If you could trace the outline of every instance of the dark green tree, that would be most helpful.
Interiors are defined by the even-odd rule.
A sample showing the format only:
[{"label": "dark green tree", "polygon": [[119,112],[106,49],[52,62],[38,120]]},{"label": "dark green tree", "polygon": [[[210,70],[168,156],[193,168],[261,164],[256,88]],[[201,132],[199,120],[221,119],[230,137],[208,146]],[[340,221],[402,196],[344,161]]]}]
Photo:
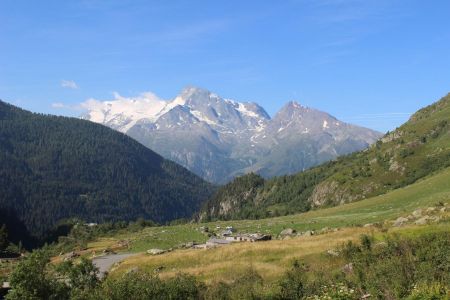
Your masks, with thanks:
[{"label": "dark green tree", "polygon": [[1,251],[5,250],[8,245],[9,245],[7,229],[5,224],[4,223],[1,227],[0,225],[0,251]]}]

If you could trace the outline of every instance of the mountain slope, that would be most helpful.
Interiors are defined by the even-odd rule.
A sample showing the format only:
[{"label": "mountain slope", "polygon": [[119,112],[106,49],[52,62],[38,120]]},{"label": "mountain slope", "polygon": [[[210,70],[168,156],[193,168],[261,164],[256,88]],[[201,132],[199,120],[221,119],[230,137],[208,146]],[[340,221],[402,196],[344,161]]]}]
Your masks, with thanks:
[{"label": "mountain slope", "polygon": [[253,171],[265,177],[269,177],[292,174],[313,167],[342,155],[366,148],[378,139],[381,135],[376,132],[340,121],[327,113],[303,106],[295,102],[290,102],[278,112],[267,126],[260,134],[253,138],[253,141],[266,149],[266,154],[252,166],[246,169],[246,173]]},{"label": "mountain slope", "polygon": [[177,97],[170,101],[164,101],[151,94],[145,94],[135,98],[125,98],[117,95],[115,100],[100,102],[92,99],[83,104],[87,111],[85,119],[103,124],[127,134],[158,153],[179,163],[195,173],[212,182],[224,183],[237,176],[250,172],[255,172],[265,177],[295,173],[334,158],[338,156],[366,148],[381,136],[378,132],[343,123],[328,114],[290,102],[278,112],[273,119],[258,104],[247,102],[243,103],[223,98],[206,90],[194,87],[187,87]]},{"label": "mountain slope", "polygon": [[255,175],[251,174],[238,179],[221,188],[205,205],[199,217],[203,219],[257,218],[265,216],[277,215],[309,210],[313,207],[337,205],[379,195],[391,190],[408,185],[423,177],[443,168],[450,166],[450,94],[437,102],[419,111],[412,116],[409,121],[391,133],[386,134],[383,138],[366,150],[345,156],[301,173],[291,176],[276,177],[270,180],[255,179]]},{"label": "mountain slope", "polygon": [[211,193],[211,186],[198,177],[182,167],[165,159],[128,137],[103,126],[77,119],[36,114],[25,111],[0,101],[0,182],[0,208],[12,210],[33,234],[40,236],[60,219],[70,217],[79,217],[87,221],[98,222],[110,220],[128,220],[140,217],[148,218],[160,222],[183,217],[189,217]]}]

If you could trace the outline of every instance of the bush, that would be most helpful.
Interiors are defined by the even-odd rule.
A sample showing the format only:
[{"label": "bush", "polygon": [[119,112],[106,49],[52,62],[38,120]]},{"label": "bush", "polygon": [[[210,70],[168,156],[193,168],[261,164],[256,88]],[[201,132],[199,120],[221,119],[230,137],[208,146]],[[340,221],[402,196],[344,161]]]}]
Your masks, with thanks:
[{"label": "bush", "polygon": [[105,299],[114,300],[131,299],[135,300],[168,299],[199,299],[204,287],[193,276],[180,274],[173,278],[166,281],[160,280],[156,275],[152,275],[142,272],[130,272],[118,278],[108,278],[90,299]]},{"label": "bush", "polygon": [[166,296],[166,299],[174,299],[172,300],[181,299],[198,299],[200,295],[202,290],[204,289],[203,285],[198,282],[193,276],[184,274],[180,274],[175,277],[166,281],[164,285],[165,292]]},{"label": "bush", "polygon": [[131,299],[135,300],[158,299],[163,299],[164,292],[164,288],[161,281],[158,277],[139,272],[130,272],[118,278],[108,278],[96,292],[91,299],[103,299],[116,300]]},{"label": "bush", "polygon": [[450,290],[447,285],[447,287],[439,283],[434,283],[426,285],[422,284],[423,285],[414,286],[413,290],[411,294],[406,300],[446,300],[450,299]]},{"label": "bush", "polygon": [[307,282],[306,273],[308,269],[307,266],[301,263],[297,259],[293,263],[292,268],[286,273],[282,279],[279,284],[280,288],[280,292],[279,297],[281,299],[301,299],[307,295]]},{"label": "bush", "polygon": [[413,288],[417,282],[441,284],[448,287],[450,280],[450,233],[443,232],[423,235],[413,239],[395,237],[388,237],[383,244],[374,245],[370,237],[362,236],[360,245],[349,242],[342,248],[343,257],[353,264],[353,273],[347,276],[347,280],[356,286],[359,290],[368,292],[377,298],[390,299],[397,299],[404,298],[411,294]]},{"label": "bush", "polygon": [[[336,300],[356,300],[361,298],[356,295],[356,294],[354,289],[348,287],[344,284],[342,283],[338,283],[340,284],[332,284],[327,286],[323,286],[319,295],[310,296],[305,299],[316,300],[327,300],[331,299]],[[299,299],[301,298],[296,298]]]},{"label": "bush", "polygon": [[225,300],[230,299],[230,286],[227,284],[223,282],[219,282],[209,286],[205,294],[205,299],[208,300]]},{"label": "bush", "polygon": [[60,278],[64,278],[64,282],[70,289],[70,299],[86,299],[91,292],[97,287],[99,283],[98,274],[98,269],[93,265],[91,261],[85,258],[81,258],[81,261],[77,264],[75,264],[71,261],[64,262],[57,266],[56,270]]},{"label": "bush", "polygon": [[9,300],[36,299],[69,299],[69,290],[67,286],[56,279],[53,272],[49,269],[48,264],[50,262],[49,255],[44,251],[40,250],[32,253],[25,259],[19,263],[10,276],[10,283],[12,287],[5,298]]}]

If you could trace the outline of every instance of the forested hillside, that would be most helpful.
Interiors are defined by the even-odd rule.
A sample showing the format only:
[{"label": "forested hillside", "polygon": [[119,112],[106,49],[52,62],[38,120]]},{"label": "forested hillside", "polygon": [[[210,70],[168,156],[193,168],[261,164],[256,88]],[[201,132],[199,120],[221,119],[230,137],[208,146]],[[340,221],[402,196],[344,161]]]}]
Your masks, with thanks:
[{"label": "forested hillside", "polygon": [[163,158],[125,135],[100,125],[78,119],[35,114],[20,109],[0,101],[0,209],[13,213],[27,228],[34,235],[41,236],[61,219],[71,217],[78,217],[90,222],[103,222],[109,220],[133,220],[140,217],[162,222],[183,217],[188,217],[198,209],[204,200],[210,196],[212,189],[211,185],[180,166]]},{"label": "forested hillside", "polygon": [[30,248],[36,245],[37,240],[30,235],[28,231],[24,225],[11,210],[0,208],[0,252],[6,249],[10,242],[16,245],[20,245],[20,244],[26,248]]},{"label": "forested hillside", "polygon": [[203,220],[213,219],[254,218],[277,215],[281,215],[308,210],[314,207],[336,205],[359,200],[384,193],[391,190],[408,185],[425,176],[443,168],[450,166],[450,94],[437,102],[416,112],[406,123],[392,132],[387,134],[369,149],[346,156],[301,173],[291,176],[278,177],[270,180],[265,180],[252,173],[237,179],[218,190],[216,194],[206,203],[199,217]]}]

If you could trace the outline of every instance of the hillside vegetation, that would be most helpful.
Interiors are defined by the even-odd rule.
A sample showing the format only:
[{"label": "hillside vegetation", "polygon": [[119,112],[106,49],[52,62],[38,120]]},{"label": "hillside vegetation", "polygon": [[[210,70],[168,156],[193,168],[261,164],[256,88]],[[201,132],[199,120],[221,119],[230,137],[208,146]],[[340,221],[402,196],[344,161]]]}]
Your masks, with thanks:
[{"label": "hillside vegetation", "polygon": [[24,223],[27,229],[33,234],[40,237],[62,219],[72,217],[78,217],[88,222],[103,222],[113,220],[134,220],[140,217],[160,222],[191,216],[211,193],[213,187],[184,168],[163,158],[125,135],[100,125],[83,120],[30,113],[0,101],[0,208]]},{"label": "hillside vegetation", "polygon": [[[297,257],[292,258],[276,281],[267,281],[267,275],[271,276],[272,268],[258,272],[251,260],[247,260],[247,267],[243,268],[237,261],[234,267],[221,272],[221,274],[231,273],[231,280],[214,280],[206,283],[197,277],[184,273],[179,273],[169,277],[157,275],[159,271],[165,269],[165,265],[161,264],[154,270],[142,270],[140,265],[121,274],[112,274],[104,280],[99,280],[94,266],[84,257],[77,263],[67,261],[57,265],[51,264],[48,255],[42,251],[35,252],[19,263],[10,276],[12,288],[7,295],[7,299],[108,299],[112,300],[129,299],[212,299],[268,299],[291,300],[304,299],[344,299],[348,300],[369,299],[450,299],[450,263],[448,256],[450,249],[450,232],[435,227],[426,233],[420,232],[413,235],[403,232],[399,234],[380,237],[368,234],[361,235],[359,240],[347,241],[333,250],[334,255],[325,255],[317,253],[307,256],[300,252]],[[185,262],[192,262],[193,258],[186,254],[176,260],[181,265]],[[234,261],[235,256],[228,252],[219,263]],[[199,262],[211,259],[208,252]],[[277,259],[258,252],[264,256],[268,261]],[[243,253],[234,247],[224,247],[234,249],[239,254]],[[253,253],[246,246],[246,253]]]},{"label": "hillside vegetation", "polygon": [[[150,227],[137,231],[125,231],[90,243],[85,254],[90,255],[95,248],[97,254],[106,248],[115,249],[118,242],[128,239],[129,247],[122,250],[139,252],[114,267],[101,287],[103,297],[111,297],[114,286],[131,287],[125,290],[118,288],[113,292],[137,296],[146,291],[135,286],[161,286],[176,281],[180,288],[188,288],[196,293],[193,299],[318,299],[358,299],[369,294],[376,299],[447,299],[449,295],[448,277],[450,268],[449,254],[450,204],[450,168],[405,187],[382,195],[356,202],[295,215],[256,220],[219,221],[209,223],[154,227]],[[198,230],[203,226],[209,227],[211,232],[232,226],[239,232],[255,232],[270,233],[276,238],[282,229],[295,228],[300,235],[265,242],[249,243],[237,243],[227,246],[205,250],[176,248],[182,243],[194,240],[201,242],[208,238]],[[409,217],[421,207],[423,216],[437,217],[422,225],[415,224],[418,219]],[[145,253],[148,248],[177,249],[168,253],[153,256]],[[393,226],[398,216],[411,218],[401,226]],[[300,234],[310,230],[316,231],[312,236]],[[146,296],[151,299],[159,296]]]},{"label": "hillside vegetation", "polygon": [[[61,262],[65,256],[56,256],[52,262],[40,252],[36,252],[16,265],[10,276],[13,287],[8,299],[21,299],[28,295],[38,293],[44,298],[57,295],[61,299],[254,299],[360,299],[367,296],[376,299],[447,299],[450,295],[449,274],[450,184],[450,167],[413,184],[370,199],[295,215],[255,220],[218,221],[207,223],[170,226],[155,226],[150,223],[140,222],[123,227],[119,223],[111,227],[114,231],[105,231],[103,236],[77,249],[82,258]],[[244,242],[211,249],[186,249],[186,244],[193,241],[204,242],[210,233],[219,232],[227,226],[233,226],[239,233],[258,232],[272,234],[275,240],[255,243]],[[86,258],[101,255],[105,249],[137,253],[115,265],[106,278],[100,281],[95,278],[95,270]],[[69,240],[81,242],[88,226],[75,226],[68,237],[60,240],[60,244],[45,248],[59,254],[59,246],[74,245]],[[150,255],[144,252],[150,248],[173,249],[161,255]],[[279,239],[279,233],[286,228],[297,229],[297,234]],[[92,227],[93,232],[107,229],[107,223]],[[401,225],[397,225],[398,216],[404,218]],[[207,234],[200,230],[205,227],[211,228]],[[427,224],[418,222],[424,216]],[[65,275],[67,281],[57,280]],[[312,235],[304,234],[309,231],[315,231]]]},{"label": "hillside vegetation", "polygon": [[410,184],[438,170],[445,168],[450,165],[450,94],[437,102],[417,112],[403,125],[392,132],[388,133],[381,139],[367,150],[355,153],[295,175],[279,177],[266,180],[254,174],[249,174],[239,178],[221,188],[217,192],[204,206],[199,216],[201,220],[222,219],[234,219],[257,218],[289,214],[308,210],[315,207],[332,206],[360,200],[382,194]]},{"label": "hillside vegetation", "polygon": [[[213,232],[217,226],[219,231],[228,226],[232,226],[241,233],[253,233],[258,232],[272,235],[275,239],[284,228],[291,228],[299,232],[314,231],[318,232],[325,228],[362,227],[366,224],[378,224],[379,228],[386,222],[388,228],[396,218],[409,215],[415,210],[419,208],[435,207],[444,203],[450,204],[450,168],[410,185],[385,194],[360,201],[329,208],[325,208],[293,215],[255,220],[240,220],[218,221],[196,224],[187,224],[171,226],[148,227],[142,230],[134,231],[126,230],[107,236],[89,244],[89,248],[97,250],[107,247],[115,247],[119,241],[127,240],[131,241],[127,251],[138,252],[153,248],[167,249],[176,247],[181,244],[194,241],[203,242],[207,240],[208,236],[200,232],[200,226],[206,226]],[[262,248],[268,243],[259,243]],[[199,255],[203,255],[200,250]]]}]

